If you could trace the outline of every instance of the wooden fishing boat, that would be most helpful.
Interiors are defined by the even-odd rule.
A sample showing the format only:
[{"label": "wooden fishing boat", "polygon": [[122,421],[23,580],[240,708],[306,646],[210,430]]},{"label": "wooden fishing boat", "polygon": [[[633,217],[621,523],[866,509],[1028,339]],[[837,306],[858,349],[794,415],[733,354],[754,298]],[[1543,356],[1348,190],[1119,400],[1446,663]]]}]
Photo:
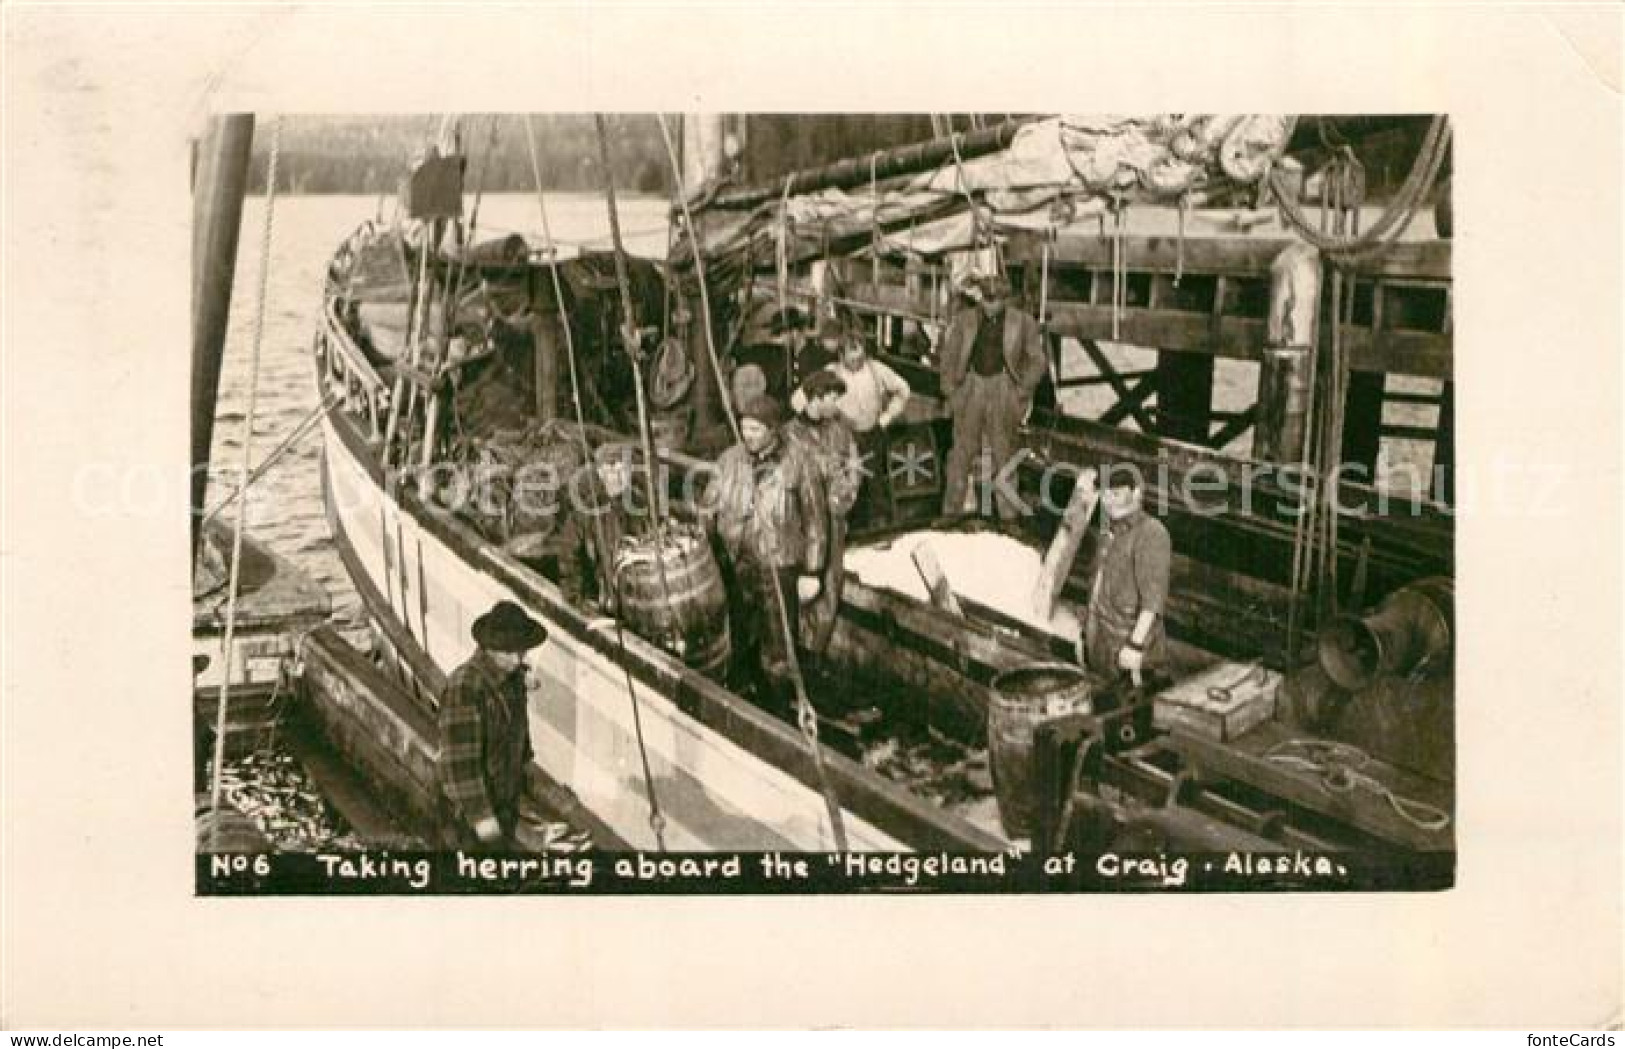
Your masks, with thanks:
[{"label": "wooden fishing boat", "polygon": [[[898,435],[931,477],[948,432],[929,359],[929,340],[942,327],[951,260],[976,248],[938,228],[939,258],[900,264],[849,257],[905,224],[953,220],[941,198],[911,202],[897,216],[833,213],[824,235],[784,241],[778,259],[753,247],[774,224],[758,210],[796,191],[862,184],[852,163],[778,180],[779,198],[733,186],[694,152],[693,240],[680,245],[663,270],[639,269],[641,314],[605,257],[555,264],[549,243],[519,254],[436,247],[460,207],[414,209],[427,236],[398,238],[418,305],[444,301],[464,346],[429,357],[371,347],[351,293],[355,240],[336,254],[315,344],[317,383],[344,403],[324,419],[324,493],[335,542],[411,698],[387,719],[421,772],[430,766],[434,701],[447,673],[472,652],[471,621],[498,600],[514,600],[550,627],[530,707],[539,774],[601,829],[604,845],[682,850],[836,850],[831,798],[849,849],[999,850],[1012,842],[990,809],[948,805],[929,790],[882,775],[862,748],[875,723],[917,726],[971,746],[979,745],[1000,672],[1072,658],[1073,638],[971,600],[952,610],[849,572],[829,656],[807,674],[825,715],[819,743],[665,649],[566,595],[559,585],[413,483],[414,469],[442,462],[460,392],[505,367],[526,422],[553,422],[573,397],[590,402],[589,439],[625,440],[633,391],[617,368],[616,331],[649,324],[686,352],[694,375],[686,404],[692,439],[660,453],[677,517],[691,511],[692,476],[724,444],[722,370],[759,335],[755,319],[795,295],[817,312],[832,301],[875,321],[875,351],[910,378],[916,397]],[[1107,461],[1163,468],[1152,494],[1176,538],[1175,601],[1169,612],[1181,675],[1204,673],[1223,660],[1262,660],[1296,673],[1335,592],[1348,608],[1453,567],[1449,509],[1427,494],[1385,501],[1386,512],[1339,514],[1316,553],[1321,590],[1310,594],[1293,562],[1309,546],[1293,523],[1290,468],[1308,440],[1276,442],[1263,457],[1232,454],[1225,447],[1275,405],[1215,418],[1211,366],[1216,357],[1260,359],[1269,343],[1272,269],[1293,238],[1241,230],[1177,241],[1166,233],[1045,231],[1006,231],[1002,264],[1044,320],[1057,360],[1047,399],[1024,428],[1023,491],[1060,481],[1030,545],[1054,535],[1075,478]],[[1449,242],[1429,240],[1344,267],[1354,311],[1337,328],[1345,353],[1334,373],[1360,411],[1342,412],[1347,440],[1381,445],[1383,392],[1353,375],[1449,376]],[[1289,841],[1433,850],[1450,847],[1449,831],[1391,835],[1360,812],[1329,812],[1295,784],[1278,785],[1262,815],[1245,803],[1250,765],[1226,765],[1241,790],[1202,792],[1201,806],[1158,818],[1171,840],[1275,848]],[[1130,744],[1161,748],[1132,758],[1137,788],[1091,792],[1121,813],[1144,804],[1152,785],[1180,781],[1179,762],[1217,764],[1214,755],[1152,726],[1150,702],[1109,718],[1087,715],[1041,745],[1041,842],[1055,844],[1057,804],[1085,779],[1055,775],[1106,725],[1119,732],[1113,760]],[[1064,411],[1063,338],[1089,346],[1108,336],[1156,349],[1162,357],[1149,375],[1121,376],[1108,363],[1092,381],[1114,388],[1119,400],[1093,420]],[[1013,143],[1018,123],[902,149],[867,167],[870,184],[988,155]],[[905,489],[857,546],[967,528],[940,515],[940,488]],[[1061,592],[1075,606],[1088,600],[1089,539]],[[1219,479],[1202,490],[1215,507],[1192,505],[1184,479],[1203,471]],[[1343,482],[1346,506],[1388,495],[1371,485]],[[1448,382],[1436,431],[1441,458],[1449,452]],[[1447,780],[1415,789],[1448,805]],[[926,353],[906,353],[909,333],[926,333]],[[457,306],[482,322],[460,329]],[[351,710],[352,732],[371,715]]]}]

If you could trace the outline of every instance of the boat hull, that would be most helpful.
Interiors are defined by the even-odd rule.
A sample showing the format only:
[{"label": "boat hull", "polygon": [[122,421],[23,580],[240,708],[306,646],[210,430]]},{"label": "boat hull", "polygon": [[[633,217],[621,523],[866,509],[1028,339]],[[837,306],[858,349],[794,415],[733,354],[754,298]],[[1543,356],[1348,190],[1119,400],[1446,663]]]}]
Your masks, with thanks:
[{"label": "boat hull", "polygon": [[[617,660],[583,634],[581,622],[557,613],[563,597],[545,593],[552,585],[530,572],[524,586],[513,585],[518,567],[487,548],[478,563],[442,536],[464,526],[445,515],[431,529],[391,491],[347,419],[332,416],[325,422],[324,493],[334,538],[370,611],[427,696],[437,694],[446,674],[472,654],[472,620],[501,599],[515,601],[548,626],[550,638],[534,659],[529,724],[540,772],[565,787],[630,846],[642,849],[835,851],[836,844],[821,792],[686,714],[646,670],[648,663],[676,662],[630,634],[624,642],[639,658]],[[851,850],[904,850],[904,843],[848,811],[843,820]],[[657,839],[650,818],[650,789],[665,820],[662,839]],[[650,772],[646,782],[639,742],[640,730]],[[614,627],[606,622],[586,626],[612,636]],[[758,711],[738,711],[739,716],[772,720]]]}]

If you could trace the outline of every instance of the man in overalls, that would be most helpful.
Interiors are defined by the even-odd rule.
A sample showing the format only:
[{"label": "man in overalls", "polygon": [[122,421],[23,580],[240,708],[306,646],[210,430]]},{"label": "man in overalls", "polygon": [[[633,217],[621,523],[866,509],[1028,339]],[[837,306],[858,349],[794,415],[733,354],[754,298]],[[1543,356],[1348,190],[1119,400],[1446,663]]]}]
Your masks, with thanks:
[{"label": "man in overalls", "polygon": [[[947,461],[943,511],[948,517],[963,514],[972,471],[986,446],[993,459],[989,480],[1000,521],[1014,527],[1021,509],[995,481],[1014,456],[1018,431],[1028,414],[1036,389],[1049,368],[1037,322],[1030,315],[1006,305],[1011,289],[1003,276],[980,276],[965,292],[979,307],[960,311],[944,336],[940,368],[941,391],[953,420],[952,444]],[[977,502],[980,512],[988,510],[986,497]]]},{"label": "man in overalls", "polygon": [[1081,643],[1081,659],[1099,682],[1113,685],[1108,691],[1120,695],[1130,688],[1143,691],[1159,684],[1166,661],[1165,605],[1167,601],[1172,557],[1170,536],[1165,526],[1143,509],[1143,482],[1136,468],[1120,466],[1103,470],[1101,500],[1105,523]]}]

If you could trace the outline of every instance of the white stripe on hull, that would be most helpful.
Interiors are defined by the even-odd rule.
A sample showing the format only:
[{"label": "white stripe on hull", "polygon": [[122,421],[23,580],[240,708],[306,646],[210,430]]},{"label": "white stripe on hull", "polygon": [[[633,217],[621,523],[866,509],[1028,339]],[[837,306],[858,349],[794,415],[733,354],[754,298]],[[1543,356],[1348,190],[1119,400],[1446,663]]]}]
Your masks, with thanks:
[{"label": "white stripe on hull", "polygon": [[[666,820],[665,845],[671,850],[836,850],[822,795],[682,712],[672,700],[637,683],[642,726],[657,798]],[[395,618],[442,671],[449,672],[472,654],[471,621],[500,599],[526,603],[493,575],[465,561],[385,495],[335,432],[331,421],[323,421],[333,515],[377,593],[387,596]],[[577,641],[535,608],[529,613],[548,624],[551,636],[534,664],[542,683],[531,693],[530,720],[538,764],[547,775],[573,790],[584,805],[636,848],[655,849],[625,672],[610,658]],[[843,818],[852,850],[901,851],[907,846],[848,812]]]}]

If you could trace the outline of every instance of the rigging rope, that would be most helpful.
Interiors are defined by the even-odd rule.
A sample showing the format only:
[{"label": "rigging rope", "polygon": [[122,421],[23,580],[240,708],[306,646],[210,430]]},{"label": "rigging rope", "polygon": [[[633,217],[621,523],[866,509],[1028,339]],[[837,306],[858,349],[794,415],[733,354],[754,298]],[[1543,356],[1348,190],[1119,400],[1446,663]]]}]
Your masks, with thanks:
[{"label": "rigging rope", "polygon": [[[771,572],[780,628],[783,632],[791,682],[796,695],[798,725],[807,743],[825,803],[838,852],[848,852],[848,842],[840,803],[828,774],[818,736],[817,712],[808,696],[789,620],[786,601],[778,574]],[[697,233],[687,209],[687,194],[681,170],[664,115],[657,114],[674,176],[678,199],[683,202],[685,224],[690,237],[700,283],[707,341],[714,365],[720,370],[710,338],[711,322],[708,301],[704,296],[705,280],[700,256],[702,252]],[[741,434],[732,402],[724,396],[723,404],[736,438]],[[779,307],[781,313],[787,306],[786,285],[781,280]],[[781,207],[787,203],[792,181],[787,177]]]},{"label": "rigging rope", "polygon": [[[558,267],[557,253],[548,218],[532,119],[527,113],[525,120],[528,147],[536,189],[546,256],[563,332],[578,434],[587,470],[595,470],[593,453],[587,438],[585,414],[582,402],[573,335]],[[666,824],[655,789],[642,726],[641,706],[627,658],[618,573],[612,570],[601,574],[610,581],[610,594],[615,606],[614,625],[620,665],[624,675],[632,709],[635,738],[638,747],[649,812],[648,821],[660,852],[666,851],[664,832]],[[601,557],[612,557],[601,515],[592,514]]]},{"label": "rigging rope", "polygon": [[1364,770],[1373,760],[1367,752],[1355,746],[1331,741],[1295,738],[1281,741],[1266,751],[1264,759],[1287,768],[1317,776],[1317,785],[1326,793],[1347,794],[1360,787],[1382,797],[1400,818],[1420,830],[1431,832],[1443,831],[1450,826],[1453,817],[1443,809],[1422,801],[1397,794],[1388,784]]},{"label": "rigging rope", "polygon": [[[721,399],[734,436],[739,438],[739,428],[731,404],[730,392],[726,387],[719,358],[713,340],[712,316],[707,287],[707,279],[697,230],[694,225],[674,144],[664,114],[656,114],[673,171],[686,233],[692,246],[702,313],[703,335]],[[791,181],[787,177],[785,193],[787,198]]]},{"label": "rigging rope", "polygon": [[238,499],[256,482],[278,463],[282,457],[296,446],[297,442],[313,430],[329,411],[344,399],[344,394],[330,391],[319,404],[299,422],[281,444],[261,462],[243,484],[236,488],[217,505],[205,513],[202,523],[206,524]]},{"label": "rigging rope", "polygon": [[[279,115],[274,119],[267,171],[265,213],[262,234],[258,296],[252,336],[248,402],[243,425],[241,477],[240,490],[248,486],[252,459],[253,431],[257,407],[260,362],[268,288],[282,122]],[[231,684],[235,660],[234,644],[244,529],[247,508],[246,503],[235,520],[229,577],[224,638],[224,669],[218,701],[211,782],[211,811],[218,811],[221,802],[225,741]],[[218,848],[220,820],[214,819],[211,836],[211,848]]]},{"label": "rigging rope", "polygon": [[1384,249],[1396,241],[1408,228],[1423,201],[1431,191],[1449,149],[1452,132],[1447,116],[1437,116],[1431,123],[1409,175],[1381,217],[1368,231],[1347,236],[1338,234],[1327,235],[1323,227],[1318,230],[1311,226],[1300,205],[1292,196],[1279,169],[1272,169],[1268,177],[1284,220],[1306,240],[1322,251],[1344,261],[1351,261]]}]

